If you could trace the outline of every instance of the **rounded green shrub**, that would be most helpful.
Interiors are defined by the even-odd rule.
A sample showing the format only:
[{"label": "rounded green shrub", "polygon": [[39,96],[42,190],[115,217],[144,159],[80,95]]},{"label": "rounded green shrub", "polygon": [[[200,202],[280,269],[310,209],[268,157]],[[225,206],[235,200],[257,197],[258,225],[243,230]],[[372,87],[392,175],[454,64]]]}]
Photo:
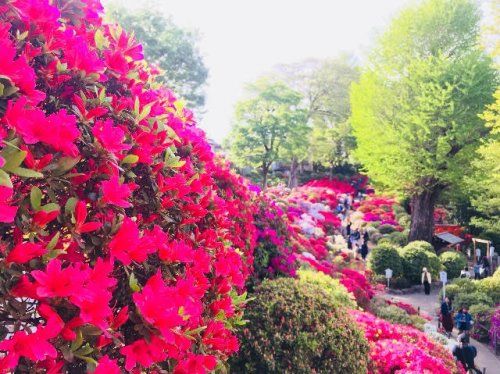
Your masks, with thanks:
[{"label": "rounded green shrub", "polygon": [[479,291],[489,296],[493,300],[494,304],[500,303],[500,277],[495,276],[491,277],[488,277],[475,282],[478,290]]},{"label": "rounded green shrub", "polygon": [[478,289],[477,282],[467,278],[457,278],[452,281],[452,284],[458,286],[460,290],[460,292],[467,293],[472,293],[477,291]]},{"label": "rounded green shrub", "polygon": [[434,247],[429,243],[425,241],[413,241],[404,246],[405,250],[414,249],[422,249],[428,251],[432,253],[435,253]]},{"label": "rounded green shrub", "polygon": [[[446,296],[452,301],[454,301],[455,297],[461,292],[461,288],[457,285],[452,283],[448,285],[446,285]],[[442,288],[439,294],[439,300],[441,301],[443,297],[443,293]]]},{"label": "rounded green shrub", "polygon": [[392,245],[383,243],[383,244],[378,245],[372,249],[368,257],[368,267],[377,274],[385,275],[385,269],[389,268],[393,270],[393,277],[397,277],[402,274],[403,268],[402,260],[396,248]]},{"label": "rounded green shrub", "polygon": [[411,283],[416,284],[421,282],[422,269],[426,267],[435,281],[441,268],[441,265],[439,259],[434,252],[433,246],[424,241],[414,241],[411,242],[400,250],[400,254],[403,260],[403,271],[405,276]]},{"label": "rounded green shrub", "polygon": [[253,299],[248,302],[245,313],[248,323],[240,331],[240,352],[231,362],[231,372],[264,373],[350,373],[354,374],[367,372],[368,344],[364,336],[345,310],[336,305],[318,285],[289,278],[281,278],[274,280],[267,280],[257,287]]},{"label": "rounded green shrub", "polygon": [[465,256],[461,253],[452,251],[448,251],[442,253],[439,257],[440,261],[447,273],[448,279],[451,279],[459,277],[461,272],[467,264],[467,260]]},{"label": "rounded green shrub", "polygon": [[379,226],[378,229],[381,234],[389,234],[397,230],[395,228],[393,225],[387,224],[383,224]]},{"label": "rounded green shrub", "polygon": [[390,234],[387,237],[390,241],[392,243],[396,246],[400,247],[405,246],[408,242],[408,233],[404,232],[395,231]]},{"label": "rounded green shrub", "polygon": [[481,304],[489,306],[494,306],[493,301],[490,297],[485,294],[481,292],[471,292],[473,293],[459,292],[454,298],[454,304],[456,308],[460,308],[464,307],[469,308],[473,305],[477,304]]},{"label": "rounded green shrub", "polygon": [[341,285],[339,281],[321,272],[310,269],[301,269],[297,271],[299,282],[313,284],[319,286],[331,299],[336,305],[351,308],[356,308],[356,303],[354,297],[349,293],[345,287]]}]

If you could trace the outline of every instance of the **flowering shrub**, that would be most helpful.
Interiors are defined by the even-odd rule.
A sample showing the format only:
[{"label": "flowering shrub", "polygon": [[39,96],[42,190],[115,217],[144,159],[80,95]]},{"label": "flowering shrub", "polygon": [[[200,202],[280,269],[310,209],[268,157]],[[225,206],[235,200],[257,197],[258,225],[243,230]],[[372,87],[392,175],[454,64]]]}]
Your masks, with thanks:
[{"label": "flowering shrub", "polygon": [[463,369],[457,366],[453,357],[447,348],[433,341],[422,332],[412,327],[403,325],[393,324],[378,318],[369,313],[354,310],[350,312],[364,332],[370,344],[370,351],[369,372],[382,374],[403,373],[464,373]]},{"label": "flowering shrub", "polygon": [[0,372],[79,372],[96,369],[96,373],[151,370],[155,372],[200,373],[212,370],[239,348],[232,326],[240,320],[245,279],[252,269],[252,250],[256,238],[252,223],[253,208],[246,205],[251,196],[242,181],[216,162],[202,132],[194,126],[192,115],[170,91],[155,83],[155,69],[148,68],[143,59],[141,46],[121,28],[102,23],[100,1],[18,0],[0,2],[0,44],[2,52],[0,63],[0,272],[0,321],[4,339],[0,344]]},{"label": "flowering shrub", "polygon": [[340,300],[326,292],[317,284],[286,278],[272,280],[266,280],[257,288],[245,311],[245,316],[250,322],[241,329],[241,348],[238,356],[232,359],[231,372],[272,373],[366,373],[368,345],[361,332],[345,310],[334,300]]},{"label": "flowering shrub", "polygon": [[373,288],[367,279],[365,275],[358,271],[351,269],[346,268],[341,271],[342,276],[340,282],[347,290],[353,294],[355,298],[358,305],[363,308],[367,308],[369,304],[371,298],[374,296],[375,292]]}]

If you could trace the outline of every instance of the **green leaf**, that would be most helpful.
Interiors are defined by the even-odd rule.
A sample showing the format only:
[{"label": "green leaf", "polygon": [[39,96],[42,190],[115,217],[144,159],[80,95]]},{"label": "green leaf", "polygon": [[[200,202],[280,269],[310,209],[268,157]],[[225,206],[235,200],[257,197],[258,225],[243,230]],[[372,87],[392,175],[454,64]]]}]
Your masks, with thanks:
[{"label": "green leaf", "polygon": [[55,170],[57,175],[62,175],[75,167],[81,159],[80,157],[75,158],[67,157],[61,157],[57,163]]},{"label": "green leaf", "polygon": [[4,186],[6,187],[13,188],[13,186],[10,177],[6,172],[1,169],[0,170],[0,186]]},{"label": "green leaf", "polygon": [[50,203],[43,206],[41,206],[41,210],[47,212],[51,212],[56,210],[60,210],[60,206],[58,204],[54,203]]},{"label": "green leaf", "polygon": [[94,351],[94,348],[92,347],[87,343],[87,344],[79,349],[75,352],[74,351],[75,356],[79,356],[78,357],[82,356],[86,356]]},{"label": "green leaf", "polygon": [[136,121],[139,122],[141,121],[149,115],[151,111],[152,105],[152,103],[148,103],[150,104],[145,105],[142,110],[140,114],[137,116]]},{"label": "green leaf", "polygon": [[134,291],[135,292],[139,292],[141,289],[135,276],[132,272],[129,278],[129,285],[130,289]]},{"label": "green leaf", "polygon": [[103,32],[99,29],[97,29],[95,33],[94,38],[96,45],[96,47],[100,50],[101,50],[106,46],[110,43],[109,42],[107,38],[105,36]]},{"label": "green leaf", "polygon": [[71,346],[71,350],[74,352],[81,347],[81,346],[83,342],[83,335],[80,329],[77,330],[77,335],[76,339],[72,342]]},{"label": "green leaf", "polygon": [[74,211],[76,206],[76,204],[78,201],[76,198],[72,197],[68,199],[65,205],[65,212],[66,214],[75,212]]},{"label": "green leaf", "polygon": [[30,200],[32,208],[36,211],[39,211],[41,208],[42,191],[36,186],[35,186],[31,189],[30,196]]},{"label": "green leaf", "polygon": [[60,232],[57,232],[50,241],[47,245],[47,250],[51,251],[52,250],[54,249],[58,242],[60,236]]},{"label": "green leaf", "polygon": [[122,161],[123,164],[134,164],[138,162],[139,158],[140,157],[134,154],[130,154],[126,156]]},{"label": "green leaf", "polygon": [[27,153],[26,151],[19,151],[14,148],[10,147],[7,147],[5,152],[2,152],[2,155],[6,161],[4,166],[3,167],[4,170],[8,171],[13,172],[13,170],[19,167],[22,163],[26,157]]},{"label": "green leaf", "polygon": [[34,170],[24,168],[20,167],[15,168],[11,170],[12,173],[21,177],[30,178],[43,178],[44,176],[43,174]]}]

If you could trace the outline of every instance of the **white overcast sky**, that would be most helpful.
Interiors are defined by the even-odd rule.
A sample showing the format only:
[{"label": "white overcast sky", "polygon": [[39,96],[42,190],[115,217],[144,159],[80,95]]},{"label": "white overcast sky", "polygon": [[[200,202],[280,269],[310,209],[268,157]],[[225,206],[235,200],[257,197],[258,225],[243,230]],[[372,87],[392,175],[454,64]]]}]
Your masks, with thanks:
[{"label": "white overcast sky", "polygon": [[[201,37],[199,46],[209,71],[209,77],[206,89],[206,111],[200,124],[210,138],[220,142],[227,135],[230,128],[235,102],[241,97],[245,84],[254,80],[277,64],[301,61],[308,58],[323,58],[334,57],[342,52],[351,52],[362,61],[376,39],[401,8],[417,0],[161,0],[159,10],[172,17],[178,25],[192,29],[198,29]],[[131,9],[149,2],[141,0],[114,0]]]}]

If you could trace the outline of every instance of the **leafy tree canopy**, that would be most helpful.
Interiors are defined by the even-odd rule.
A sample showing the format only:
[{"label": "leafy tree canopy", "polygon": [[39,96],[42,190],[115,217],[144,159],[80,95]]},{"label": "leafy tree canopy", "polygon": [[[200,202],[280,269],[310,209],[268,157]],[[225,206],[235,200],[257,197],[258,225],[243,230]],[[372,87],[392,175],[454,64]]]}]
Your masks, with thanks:
[{"label": "leafy tree canopy", "polygon": [[146,4],[140,10],[132,12],[123,7],[113,3],[110,7],[110,17],[117,22],[125,29],[134,32],[135,36],[143,46],[146,58],[151,63],[153,63],[166,72],[159,76],[159,80],[183,98],[191,108],[200,110],[205,103],[204,87],[208,74],[208,70],[197,47],[198,38],[196,33],[182,29],[169,18],[157,11],[152,10],[159,8],[152,6],[146,8]]},{"label": "leafy tree canopy", "polygon": [[266,185],[268,172],[272,163],[281,159],[288,159],[292,156],[298,157],[300,152],[305,152],[307,141],[308,128],[307,123],[307,111],[301,107],[302,95],[282,82],[264,78],[246,87],[250,97],[237,103],[235,115],[235,123],[227,141],[229,145],[232,160],[239,166],[247,166],[261,168],[263,180],[261,184]]},{"label": "leafy tree canopy", "polygon": [[351,151],[355,145],[355,141],[349,121],[350,111],[349,92],[351,83],[359,78],[359,71],[351,55],[344,54],[337,58],[325,60],[308,60],[294,64],[278,66],[278,74],[284,77],[291,86],[303,94],[305,106],[308,112],[309,121],[312,127],[310,152],[309,156],[315,162],[330,166],[337,165],[348,162]]},{"label": "leafy tree canopy", "polygon": [[478,115],[490,101],[497,82],[496,73],[491,60],[478,45],[479,27],[479,13],[476,2],[469,0],[428,0],[402,12],[382,37],[358,83],[353,85],[351,98],[352,110],[352,122],[358,145],[356,155],[373,179],[391,189],[411,195],[413,208],[410,238],[429,240],[432,232],[432,217],[433,205],[442,190],[461,182],[475,155],[475,150],[489,130]]}]

